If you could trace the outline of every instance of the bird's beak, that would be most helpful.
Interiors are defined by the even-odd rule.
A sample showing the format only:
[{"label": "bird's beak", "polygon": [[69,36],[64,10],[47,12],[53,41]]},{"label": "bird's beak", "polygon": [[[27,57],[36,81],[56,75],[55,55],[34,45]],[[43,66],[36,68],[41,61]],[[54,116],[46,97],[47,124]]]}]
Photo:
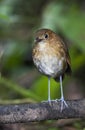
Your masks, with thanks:
[{"label": "bird's beak", "polygon": [[44,39],[37,38],[33,41],[36,43],[38,43],[42,41]]}]

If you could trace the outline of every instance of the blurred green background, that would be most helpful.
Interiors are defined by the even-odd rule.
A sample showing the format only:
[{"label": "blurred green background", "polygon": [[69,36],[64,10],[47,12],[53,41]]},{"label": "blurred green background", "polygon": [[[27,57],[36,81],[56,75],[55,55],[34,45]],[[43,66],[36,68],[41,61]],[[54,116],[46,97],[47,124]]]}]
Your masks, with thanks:
[{"label": "blurred green background", "polygon": [[[0,104],[15,103],[38,102],[43,100],[47,100],[47,77],[43,76],[38,72],[33,64],[32,57],[33,36],[35,31],[40,28],[47,28],[51,29],[61,36],[61,37],[67,44],[68,45],[71,58],[72,73],[71,77],[66,77],[63,83],[64,89],[64,94],[66,99],[77,99],[84,98],[85,96],[85,1],[83,0],[70,0],[72,1],[64,0],[29,0],[0,0]],[[56,83],[52,78],[51,83],[51,98],[53,99],[60,98],[60,90],[59,83]],[[79,129],[77,130],[85,129],[85,125],[82,123],[78,122],[73,125],[74,130]],[[58,128],[51,127],[47,129],[54,130]],[[40,127],[36,129],[38,129],[42,127],[43,126]]]}]

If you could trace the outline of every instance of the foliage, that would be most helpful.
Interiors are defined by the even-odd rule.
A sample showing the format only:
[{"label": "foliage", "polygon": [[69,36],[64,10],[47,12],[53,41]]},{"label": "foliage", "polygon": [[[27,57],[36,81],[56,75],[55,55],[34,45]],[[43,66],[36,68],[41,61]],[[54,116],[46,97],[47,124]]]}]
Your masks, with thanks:
[{"label": "foliage", "polygon": [[[28,30],[30,25],[29,23],[29,17],[30,18],[31,18],[30,20],[32,20],[32,16],[31,8],[29,6],[29,5],[34,6],[33,1],[29,1],[29,2],[26,1],[29,8],[29,10],[27,10],[28,14],[30,11],[30,15],[28,16],[24,14],[22,14],[23,10],[26,14],[25,5],[22,9],[20,15],[20,5],[22,8],[22,4],[23,0],[22,0],[20,4],[16,1],[10,1],[12,0],[5,1],[7,0],[2,0],[0,3],[0,17],[1,21],[0,26],[2,28],[1,31],[1,39],[3,39],[3,45],[1,43],[1,47],[2,45],[4,51],[2,63],[1,63],[3,70],[2,68],[2,72],[6,70],[10,77],[14,74],[12,73],[16,73],[19,67],[22,68],[23,68],[22,75],[26,67],[26,66],[21,67],[23,63],[28,50],[30,51],[31,49],[31,44],[27,44],[27,41],[32,42],[32,34],[34,29],[31,26],[32,31],[28,31],[28,36],[26,38],[23,34],[25,26],[23,29],[22,26],[25,25],[26,27],[28,22]],[[85,15],[83,11],[79,8],[78,4],[73,2],[73,3],[67,5],[63,2],[59,1],[61,2],[52,1],[54,2],[49,2],[44,6],[43,7],[41,11],[41,17],[40,27],[49,28],[50,28],[57,32],[61,31],[62,35],[68,39],[69,39],[70,43],[71,43],[70,47],[70,51],[72,62],[72,70],[75,72],[85,64],[84,59],[85,55],[84,36],[85,35],[84,32]],[[37,94],[41,95],[46,98],[47,88],[42,86],[47,86],[46,85],[47,81],[46,78],[41,77],[41,79],[39,78],[36,83],[35,82],[32,86],[32,90],[35,90],[36,94]],[[55,86],[54,82],[52,80],[52,87],[50,87],[54,90],[51,90],[53,94],[55,91],[60,91],[54,87],[53,86]],[[36,16],[37,10],[34,13],[36,17],[34,20],[30,22],[33,23],[36,18],[38,19],[40,19]],[[55,93],[54,96],[52,95],[53,98],[57,96],[55,95],[57,94],[58,96],[58,92]],[[42,91],[46,92],[43,96],[41,93]],[[36,3],[36,6],[39,6],[40,3],[41,6],[42,0],[38,5]],[[43,85],[40,87],[38,89],[38,85],[39,87],[41,83]],[[39,26],[37,22],[35,28],[38,26]],[[28,72],[29,70],[29,64],[28,66]],[[25,15],[25,20],[23,19],[24,17]],[[18,22],[19,24],[19,25],[17,24]],[[19,34],[18,35],[18,36],[15,35]],[[16,11],[15,9],[16,6]],[[11,30],[14,29],[13,31]],[[21,75],[21,70],[20,73]],[[22,18],[22,22],[21,20]],[[20,25],[20,29],[19,27]],[[29,41],[28,39],[29,37]],[[4,40],[5,38],[5,42]]]},{"label": "foliage", "polygon": [[[41,28],[49,28],[53,30],[64,38],[67,43],[68,44],[71,58],[71,62],[72,66],[73,76],[68,79],[72,79],[73,79],[76,74],[80,74],[82,69],[84,73],[85,69],[85,36],[85,19],[84,0],[80,1],[75,1],[77,0],[72,1],[62,0],[58,1],[54,0],[55,1],[46,0],[48,1],[42,0],[35,0],[37,1],[31,0],[32,1],[24,0],[18,0],[20,1],[14,0],[1,0],[0,3],[0,69],[2,76],[0,80],[0,97],[3,101],[3,99],[8,99],[29,98],[34,101],[34,98],[36,101],[45,100],[47,99],[47,78],[43,76],[39,76],[36,71],[31,77],[30,72],[31,71],[35,71],[34,68],[32,60],[31,51],[32,53],[33,36],[36,29]],[[59,98],[60,94],[60,92],[59,83],[57,83],[53,80],[51,80],[51,97],[52,99]],[[85,77],[83,73],[79,78],[76,75],[76,79],[80,80],[80,83]],[[66,86],[69,81],[70,83],[70,80],[67,81],[67,77],[64,82],[64,86]],[[20,78],[20,82],[24,82],[24,85],[20,84],[19,86],[18,84]],[[26,79],[30,81],[30,83],[27,82]],[[84,80],[83,83],[83,87],[85,83],[85,81]],[[25,79],[23,78],[21,77],[25,77]],[[11,82],[12,79],[13,83]],[[28,83],[27,85],[25,84]]]}]

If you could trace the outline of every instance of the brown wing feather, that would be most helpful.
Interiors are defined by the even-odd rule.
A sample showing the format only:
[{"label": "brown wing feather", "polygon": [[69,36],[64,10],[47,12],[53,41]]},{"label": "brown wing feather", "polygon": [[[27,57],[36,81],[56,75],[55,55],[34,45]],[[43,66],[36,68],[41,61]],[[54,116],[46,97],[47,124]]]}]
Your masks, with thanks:
[{"label": "brown wing feather", "polygon": [[[67,44],[64,43],[60,38],[61,37],[57,37],[59,40],[59,45],[63,48],[66,55],[67,68],[66,69],[65,73],[62,74],[62,78],[63,80],[66,72],[67,75],[71,75],[72,72],[71,67],[71,61],[68,49]],[[59,77],[55,77],[55,80],[58,81],[59,81]],[[60,50],[61,50],[61,49],[60,48]],[[63,54],[63,53],[62,52],[62,54]]]},{"label": "brown wing feather", "polygon": [[67,75],[71,75],[72,72],[71,67],[71,60],[68,52],[67,56],[67,60],[66,58],[67,62],[67,68],[65,72]]},{"label": "brown wing feather", "polygon": [[63,45],[65,51],[67,64],[67,68],[65,72],[67,75],[71,75],[72,72],[71,67],[71,61],[69,53],[67,44],[65,43],[61,40],[61,42]]}]

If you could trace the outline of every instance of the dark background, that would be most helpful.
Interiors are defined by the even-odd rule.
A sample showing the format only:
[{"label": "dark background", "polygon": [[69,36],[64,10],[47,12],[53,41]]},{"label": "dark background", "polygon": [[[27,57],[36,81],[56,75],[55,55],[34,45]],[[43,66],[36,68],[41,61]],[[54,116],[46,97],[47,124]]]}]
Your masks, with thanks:
[{"label": "dark background", "polygon": [[[62,38],[68,45],[71,58],[72,73],[71,77],[66,77],[63,83],[64,89],[64,94],[66,99],[80,99],[85,97],[85,1],[83,0],[70,0],[72,1],[64,0],[9,0],[0,0],[0,76],[3,78],[0,78],[0,104],[15,103],[35,102],[43,100],[47,100],[47,77],[43,76],[38,72],[33,64],[32,57],[33,35],[36,30],[42,28],[47,28],[51,29],[61,36]],[[27,129],[36,130],[40,129],[57,130],[84,130],[85,128],[84,120],[80,121],[72,120],[63,120],[64,123],[57,121],[46,122],[29,124],[25,125],[1,125],[1,129],[11,129],[16,130],[20,129],[23,130]],[[60,92],[59,83],[57,83],[53,80],[51,80],[51,99],[60,98]],[[57,124],[60,123],[60,125]]]}]

